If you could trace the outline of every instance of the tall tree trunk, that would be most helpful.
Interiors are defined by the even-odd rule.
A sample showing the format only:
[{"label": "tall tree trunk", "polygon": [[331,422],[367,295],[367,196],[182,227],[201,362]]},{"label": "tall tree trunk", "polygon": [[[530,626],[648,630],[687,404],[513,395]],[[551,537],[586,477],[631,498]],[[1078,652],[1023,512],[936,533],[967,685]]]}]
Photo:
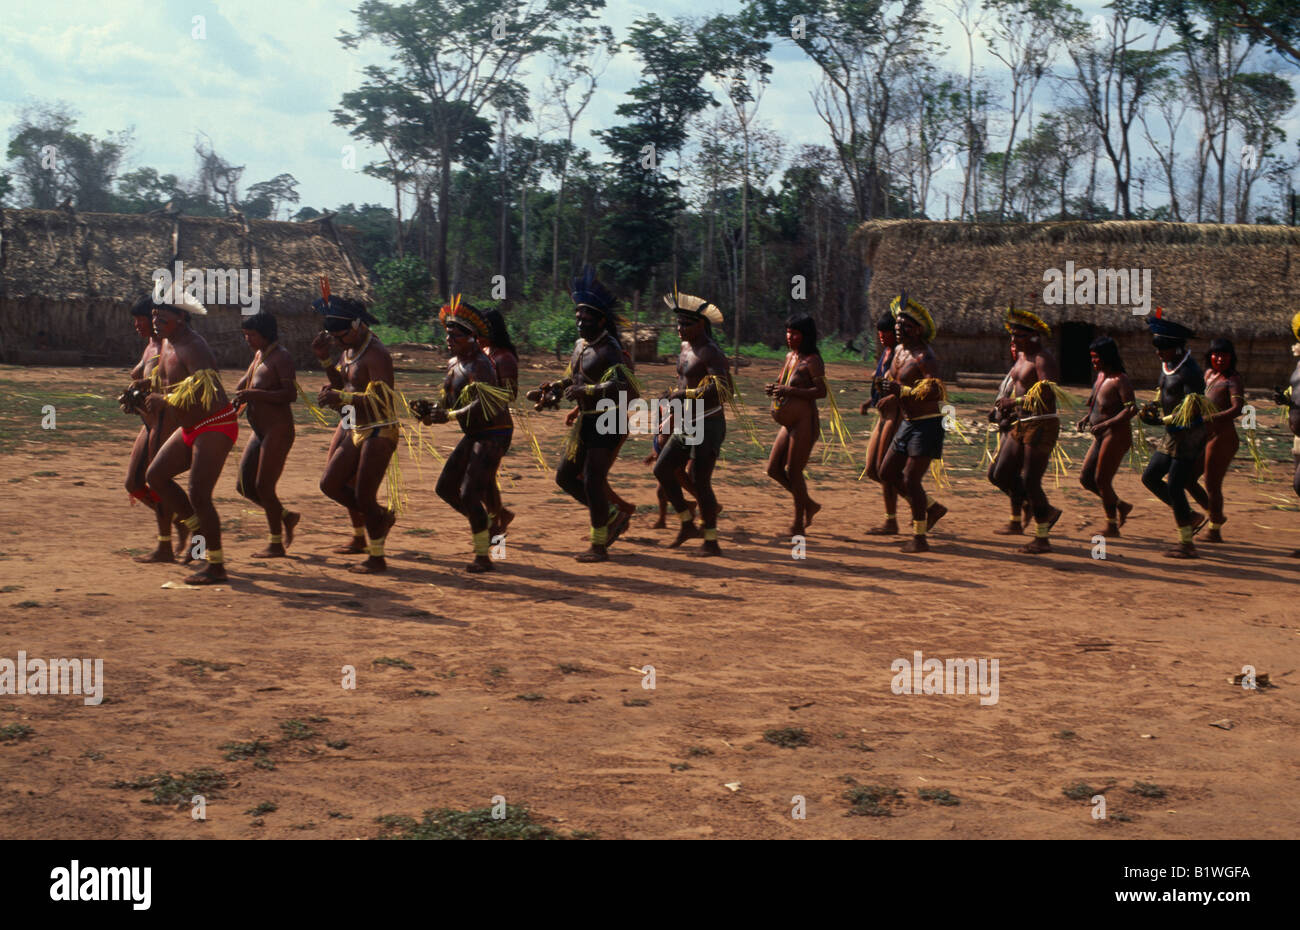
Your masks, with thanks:
[{"label": "tall tree trunk", "polygon": [[448,301],[450,296],[447,259],[447,248],[449,219],[451,155],[451,142],[449,134],[444,131],[440,153],[441,160],[439,181],[436,252],[439,293],[444,302]]}]

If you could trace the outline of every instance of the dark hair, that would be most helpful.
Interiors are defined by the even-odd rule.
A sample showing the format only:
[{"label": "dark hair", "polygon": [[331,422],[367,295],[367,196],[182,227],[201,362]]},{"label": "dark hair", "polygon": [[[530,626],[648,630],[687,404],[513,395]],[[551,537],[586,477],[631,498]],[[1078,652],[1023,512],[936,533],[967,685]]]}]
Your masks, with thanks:
[{"label": "dark hair", "polygon": [[805,354],[813,354],[820,355],[817,344],[817,331],[815,322],[811,316],[806,315],[790,316],[786,323],[786,328],[801,333],[803,337],[800,351]]},{"label": "dark hair", "polygon": [[1224,337],[1213,340],[1205,356],[1205,366],[1207,370],[1211,368],[1210,355],[1216,353],[1227,353],[1231,358],[1224,376],[1232,376],[1237,374],[1238,359],[1234,344],[1230,339]]},{"label": "dark hair", "polygon": [[152,312],[154,303],[151,291],[137,299],[132,306],[130,311],[133,316],[152,316]]},{"label": "dark hair", "polygon": [[1100,359],[1103,367],[1123,374],[1126,370],[1121,359],[1118,346],[1114,339],[1108,336],[1096,338],[1090,345],[1090,350],[1096,353]]},{"label": "dark hair", "polygon": [[503,316],[498,309],[493,308],[483,312],[482,315],[489,328],[489,341],[492,346],[507,351],[517,357],[518,353],[511,339]]},{"label": "dark hair", "polygon": [[269,343],[275,343],[278,338],[278,326],[274,316],[266,312],[261,312],[241,319],[241,328],[255,330]]},{"label": "dark hair", "polygon": [[895,331],[895,320],[892,314],[887,312],[878,319],[876,325],[877,332],[889,332],[891,333]]}]

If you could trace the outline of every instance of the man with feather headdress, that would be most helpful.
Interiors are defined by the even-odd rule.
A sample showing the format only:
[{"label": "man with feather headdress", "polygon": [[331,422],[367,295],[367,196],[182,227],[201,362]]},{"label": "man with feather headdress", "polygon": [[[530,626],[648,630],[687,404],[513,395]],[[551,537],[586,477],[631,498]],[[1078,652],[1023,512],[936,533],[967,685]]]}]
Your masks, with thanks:
[{"label": "man with feather headdress", "polygon": [[492,335],[486,318],[457,294],[438,316],[446,331],[446,346],[451,353],[440,404],[435,406],[413,401],[412,410],[426,423],[458,422],[464,434],[445,464],[435,489],[440,497],[469,520],[473,543],[474,560],[465,567],[469,573],[492,571],[490,520],[485,504],[497,479],[498,467],[512,440],[513,422],[509,408],[511,391],[498,383],[496,369],[482,349]]},{"label": "man with feather headdress", "polygon": [[[564,377],[559,382],[548,382],[528,394],[540,407],[557,406],[561,398],[578,402],[579,410],[556,472],[556,484],[589,509],[590,524],[590,548],[576,557],[581,562],[606,561],[608,546],[624,531],[631,517],[610,502],[605,491],[606,480],[618,448],[625,437],[626,417],[602,416],[596,405],[603,400],[624,405],[639,393],[638,385],[623,356],[614,309],[616,298],[596,279],[594,267],[587,265],[573,283],[572,297],[579,336]],[[620,426],[610,429],[611,420]]]},{"label": "man with feather headdress", "polygon": [[[694,418],[697,409],[703,412],[702,424],[676,423],[671,437],[662,448],[654,469],[654,474],[680,520],[680,531],[669,547],[678,547],[688,540],[703,535],[702,553],[712,556],[720,554],[717,538],[718,502],[713,490],[711,478],[726,434],[725,399],[734,395],[724,353],[712,338],[712,327],[721,325],[724,317],[719,309],[705,299],[675,292],[663,298],[677,316],[678,333],[682,341],[677,367],[678,385],[667,399],[682,401],[682,419]],[[692,468],[691,478],[699,504],[703,529],[696,528],[677,473],[689,463]],[[692,434],[699,442],[689,443],[685,426],[693,426]]]},{"label": "man with feather headdress", "polygon": [[1042,337],[1051,333],[1050,326],[1033,312],[1009,306],[1006,312],[1005,328],[1010,332],[1018,357],[1010,370],[1011,393],[995,402],[999,417],[1009,419],[1012,424],[989,476],[991,481],[1009,497],[1011,515],[1007,528],[997,531],[1003,534],[1019,534],[1022,530],[1022,507],[1028,503],[1036,525],[1034,538],[1018,551],[1028,554],[1051,552],[1049,533],[1063,513],[1048,502],[1042,483],[1060,434],[1059,404],[1068,399],[1057,385],[1059,366],[1053,355],[1042,343]]},{"label": "man with feather headdress", "polygon": [[[1300,360],[1298,361],[1292,373],[1289,386],[1275,388],[1275,400],[1286,409],[1289,427],[1294,435],[1292,451],[1296,468],[1293,481],[1293,490],[1300,497]],[[1290,324],[1292,335],[1296,341],[1291,348],[1293,356],[1300,358],[1300,313],[1296,313]],[[1300,558],[1300,548],[1291,553],[1292,558]]]},{"label": "man with feather headdress", "polygon": [[[201,535],[206,567],[185,580],[193,586],[227,581],[222,546],[220,521],[211,496],[238,433],[236,413],[223,388],[213,352],[203,338],[189,326],[191,315],[206,316],[206,308],[176,280],[167,288],[160,280],[154,293],[153,325],[163,341],[159,362],[162,392],[150,393],[142,402],[147,413],[156,417],[168,407],[175,411],[179,428],[169,436],[150,463],[146,475],[147,486],[155,490],[163,503],[191,533]],[[189,470],[188,494],[174,481],[176,475]]]}]

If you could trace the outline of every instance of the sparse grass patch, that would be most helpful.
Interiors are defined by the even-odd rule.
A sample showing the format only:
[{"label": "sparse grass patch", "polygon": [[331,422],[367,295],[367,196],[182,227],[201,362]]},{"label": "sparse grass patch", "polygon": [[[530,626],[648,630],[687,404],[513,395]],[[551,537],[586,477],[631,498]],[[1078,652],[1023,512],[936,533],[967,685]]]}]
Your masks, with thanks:
[{"label": "sparse grass patch", "polygon": [[31,600],[24,600],[13,605],[17,608],[23,609],[38,608],[42,606],[39,602]]},{"label": "sparse grass patch", "polygon": [[517,694],[516,699],[528,702],[534,702],[544,700],[543,695],[533,692]]},{"label": "sparse grass patch", "polygon": [[929,788],[918,788],[918,796],[923,800],[932,801],[944,806],[955,806],[960,804],[960,799],[952,795],[947,789]]},{"label": "sparse grass patch", "polygon": [[55,471],[45,470],[33,472],[33,477],[56,477],[60,474]]},{"label": "sparse grass patch", "polygon": [[298,720],[289,720],[281,723],[280,728],[283,739],[287,741],[304,740],[318,736],[317,732],[305,723]]},{"label": "sparse grass patch", "polygon": [[326,746],[333,749],[340,750],[347,748],[349,742],[345,740],[326,740]]},{"label": "sparse grass patch", "polygon": [[0,587],[0,593],[13,593],[23,589],[23,585],[10,584]]},{"label": "sparse grass patch", "polygon": [[623,700],[623,706],[628,707],[642,707],[650,705],[650,700],[642,698],[633,698]]},{"label": "sparse grass patch", "polygon": [[1096,790],[1091,786],[1082,782],[1063,788],[1063,794],[1068,798],[1072,800],[1082,800],[1089,799],[1097,794]]},{"label": "sparse grass patch", "polygon": [[426,697],[435,697],[439,696],[439,692],[423,689],[414,689],[413,693],[417,696]]},{"label": "sparse grass patch", "polygon": [[584,673],[588,670],[582,666],[577,664],[564,663],[560,663],[557,668],[564,674]]},{"label": "sparse grass patch", "polygon": [[683,771],[691,769],[693,767],[688,763],[683,762],[679,763],[669,763],[670,769],[676,771]]},{"label": "sparse grass patch", "polygon": [[502,666],[493,666],[488,669],[488,675],[494,679],[499,678],[505,675],[507,670]]},{"label": "sparse grass patch", "polygon": [[496,819],[492,816],[493,808],[487,807],[461,811],[446,808],[425,810],[422,821],[417,822],[412,818],[399,815],[386,815],[376,819],[381,825],[381,839],[413,840],[463,840],[480,839],[503,840],[545,840],[594,838],[594,834],[576,832],[566,836],[534,821],[530,812],[524,805],[507,807],[504,818]]},{"label": "sparse grass patch", "polygon": [[1166,790],[1156,784],[1141,782],[1136,782],[1133,787],[1129,789],[1130,793],[1136,794],[1142,797],[1149,798],[1162,798],[1166,796]]},{"label": "sparse grass patch", "polygon": [[414,670],[415,667],[404,659],[384,656],[373,660],[372,665],[376,666],[395,667],[407,670]]},{"label": "sparse grass patch", "polygon": [[843,797],[851,803],[849,814],[865,816],[882,817],[893,816],[889,806],[902,803],[903,796],[899,788],[877,785],[858,785],[845,792]]},{"label": "sparse grass patch", "polygon": [[26,739],[32,734],[33,730],[30,726],[19,723],[15,723],[0,727],[0,741],[18,741]]},{"label": "sparse grass patch", "polygon": [[697,746],[692,746],[687,749],[687,755],[691,757],[699,757],[713,755],[713,751],[709,748]]},{"label": "sparse grass patch", "polygon": [[771,729],[764,732],[763,737],[764,741],[786,748],[794,748],[809,745],[809,739],[803,728],[792,728]]},{"label": "sparse grass patch", "polygon": [[193,795],[202,795],[208,799],[221,797],[219,790],[228,786],[228,778],[222,773],[206,767],[190,772],[183,772],[178,775],[163,773],[127,781],[115,781],[111,787],[119,789],[135,790],[152,789],[153,799],[142,799],[145,804],[188,806]]},{"label": "sparse grass patch", "polygon": [[227,761],[238,761],[249,759],[265,758],[271,747],[269,743],[259,740],[254,740],[250,742],[229,742],[222,744],[217,748],[227,751],[223,758]]},{"label": "sparse grass patch", "polygon": [[268,813],[274,812],[278,810],[278,806],[274,802],[264,801],[245,811],[244,813],[255,817]]},{"label": "sparse grass patch", "polygon": [[1071,730],[1061,730],[1052,734],[1053,738],[1064,740],[1068,740],[1077,738],[1077,734]]}]

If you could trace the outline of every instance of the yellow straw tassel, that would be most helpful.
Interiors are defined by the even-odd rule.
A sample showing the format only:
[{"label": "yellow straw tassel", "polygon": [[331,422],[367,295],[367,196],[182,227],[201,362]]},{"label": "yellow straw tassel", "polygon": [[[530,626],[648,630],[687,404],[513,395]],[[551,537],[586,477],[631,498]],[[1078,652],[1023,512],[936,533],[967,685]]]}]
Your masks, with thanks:
[{"label": "yellow straw tassel", "polygon": [[758,436],[756,426],[752,417],[744,407],[738,385],[732,377],[708,374],[695,389],[702,395],[710,384],[715,387],[720,402],[730,408],[738,425],[746,435],[747,439],[759,448],[764,448]]},{"label": "yellow straw tassel", "polygon": [[946,464],[942,458],[938,458],[931,461],[930,468],[930,472],[935,484],[936,488],[947,488],[951,487],[951,482],[948,478]]},{"label": "yellow straw tassel", "polygon": [[1268,466],[1261,453],[1256,428],[1244,429],[1247,448],[1252,460],[1256,473],[1255,481],[1260,482],[1265,481],[1269,470]]},{"label": "yellow straw tassel", "polygon": [[910,387],[904,386],[900,392],[900,398],[911,399],[922,401],[933,400],[947,400],[946,387],[940,379],[932,377],[921,378],[915,385]]},{"label": "yellow straw tassel", "polygon": [[476,401],[480,404],[485,420],[489,421],[497,417],[502,410],[508,409],[511,397],[510,391],[506,388],[499,387],[480,381],[471,381],[462,389],[455,402],[456,411],[450,411],[454,415]]},{"label": "yellow straw tassel", "polygon": [[166,390],[166,400],[169,405],[182,409],[186,409],[197,406],[204,410],[214,407],[218,394],[222,388],[219,373],[214,369],[200,369]]},{"label": "yellow straw tassel", "polygon": [[642,385],[633,372],[627,365],[619,363],[609,368],[600,378],[601,383],[613,381],[623,381],[628,384],[630,393],[636,398],[642,394]]},{"label": "yellow straw tassel", "polygon": [[1214,415],[1220,411],[1205,397],[1200,394],[1187,394],[1173,412],[1163,418],[1164,423],[1180,428],[1186,428],[1194,425],[1197,420]]},{"label": "yellow straw tassel", "polygon": [[298,399],[305,405],[310,414],[321,426],[329,426],[329,421],[323,410],[315,404],[312,400],[306,393],[299,383],[295,379],[294,386],[297,392]]},{"label": "yellow straw tassel", "polygon": [[537,468],[543,471],[547,471],[547,464],[538,439],[531,425],[527,410],[522,404],[514,403],[510,407],[513,420],[527,438],[529,451]]},{"label": "yellow straw tassel", "polygon": [[[830,429],[833,440],[837,440],[844,454],[852,464],[853,459],[850,445],[851,436],[835,399],[833,387],[823,378],[818,378],[826,387],[826,399],[829,412],[829,421]],[[826,442],[823,430],[824,449],[823,454],[823,464],[830,459],[834,446],[834,442]]]},{"label": "yellow straw tassel", "polygon": [[1074,399],[1054,382],[1044,380],[1037,382],[1026,391],[1022,399],[1022,406],[1024,410],[1032,414],[1043,414],[1051,412],[1047,409],[1046,395],[1049,391],[1056,401],[1058,408],[1071,409],[1077,405]]}]

